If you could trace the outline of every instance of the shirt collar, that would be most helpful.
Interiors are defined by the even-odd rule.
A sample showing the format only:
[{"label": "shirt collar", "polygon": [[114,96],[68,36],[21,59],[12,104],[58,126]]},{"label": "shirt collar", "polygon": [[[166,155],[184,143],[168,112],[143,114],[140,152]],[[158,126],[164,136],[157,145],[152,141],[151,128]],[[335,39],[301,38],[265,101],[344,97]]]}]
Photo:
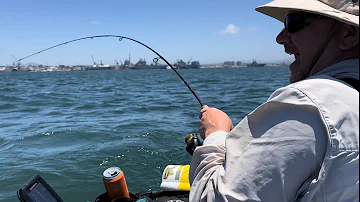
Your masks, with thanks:
[{"label": "shirt collar", "polygon": [[330,66],[327,68],[321,71],[320,71],[313,76],[315,76],[323,74],[325,74],[332,77],[336,79],[349,78],[353,78],[359,80],[359,59],[352,59],[348,60],[345,60]]}]

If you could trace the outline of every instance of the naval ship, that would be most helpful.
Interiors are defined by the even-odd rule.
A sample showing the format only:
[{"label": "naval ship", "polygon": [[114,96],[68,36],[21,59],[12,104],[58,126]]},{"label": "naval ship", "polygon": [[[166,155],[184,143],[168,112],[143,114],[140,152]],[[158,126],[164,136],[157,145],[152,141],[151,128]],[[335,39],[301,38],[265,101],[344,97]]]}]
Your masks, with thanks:
[{"label": "naval ship", "polygon": [[255,59],[254,58],[252,63],[247,65],[247,67],[263,67],[267,64],[263,63],[257,63]]},{"label": "naval ship", "polygon": [[102,64],[102,61],[100,64],[96,64],[91,67],[86,67],[85,70],[110,70],[113,68],[109,65],[106,65]]},{"label": "naval ship", "polygon": [[113,68],[109,65],[104,65],[102,62],[102,60],[100,60],[100,64],[97,64],[94,59],[92,55],[91,55],[94,65],[91,67],[85,67],[85,70],[110,70]]},{"label": "naval ship", "polygon": [[175,67],[179,69],[196,69],[201,68],[201,66],[199,62],[200,61],[192,61],[190,64],[190,61],[187,63],[182,60],[181,60],[174,64]]},{"label": "naval ship", "polygon": [[146,62],[146,60],[145,59],[141,60],[143,59],[139,59],[139,61],[130,69],[166,69],[166,66],[168,65],[160,65],[156,63],[154,64],[153,62],[151,65],[147,65]]}]

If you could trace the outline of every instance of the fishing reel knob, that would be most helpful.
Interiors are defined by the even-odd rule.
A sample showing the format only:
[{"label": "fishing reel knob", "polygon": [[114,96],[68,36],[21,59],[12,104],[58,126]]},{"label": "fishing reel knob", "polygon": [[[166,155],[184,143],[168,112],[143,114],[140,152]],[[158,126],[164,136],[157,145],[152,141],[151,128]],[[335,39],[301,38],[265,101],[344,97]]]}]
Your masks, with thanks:
[{"label": "fishing reel knob", "polygon": [[187,152],[192,156],[197,146],[202,146],[202,144],[199,139],[197,135],[198,134],[194,134],[192,133],[188,135],[185,139],[185,143],[187,144],[186,149]]}]

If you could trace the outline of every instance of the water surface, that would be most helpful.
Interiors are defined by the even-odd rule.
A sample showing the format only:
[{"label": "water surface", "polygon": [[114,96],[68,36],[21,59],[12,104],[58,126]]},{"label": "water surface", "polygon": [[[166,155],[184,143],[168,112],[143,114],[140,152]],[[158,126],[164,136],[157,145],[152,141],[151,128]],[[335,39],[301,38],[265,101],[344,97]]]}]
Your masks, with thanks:
[{"label": "water surface", "polygon": [[[102,172],[108,167],[119,166],[125,173],[129,189],[133,192],[159,190],[163,169],[170,164],[188,164],[192,158],[185,151],[184,139],[189,133],[198,132],[200,105],[187,88],[172,70],[127,70],[123,71],[35,72],[14,72],[0,73],[0,156],[1,161],[0,170],[0,201],[17,201],[16,192],[29,178],[39,173],[65,201],[92,201],[105,191],[102,180]],[[179,71],[197,93],[205,104],[225,111],[235,124],[267,99],[274,90],[288,83],[289,72],[287,67],[273,68],[212,69],[192,69]]]}]

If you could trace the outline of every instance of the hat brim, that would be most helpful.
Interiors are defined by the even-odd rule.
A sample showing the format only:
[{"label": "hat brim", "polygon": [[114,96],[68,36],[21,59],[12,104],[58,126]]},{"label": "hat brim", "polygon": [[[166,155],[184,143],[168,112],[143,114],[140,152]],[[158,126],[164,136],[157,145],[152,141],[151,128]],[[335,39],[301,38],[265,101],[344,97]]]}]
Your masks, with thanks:
[{"label": "hat brim", "polygon": [[285,18],[290,12],[295,11],[301,11],[305,12],[318,14],[329,17],[344,23],[356,26],[359,26],[359,16],[340,11],[329,6],[317,0],[309,0],[305,1],[301,0],[276,0],[269,3],[258,7],[254,10],[274,18],[284,23]]}]

